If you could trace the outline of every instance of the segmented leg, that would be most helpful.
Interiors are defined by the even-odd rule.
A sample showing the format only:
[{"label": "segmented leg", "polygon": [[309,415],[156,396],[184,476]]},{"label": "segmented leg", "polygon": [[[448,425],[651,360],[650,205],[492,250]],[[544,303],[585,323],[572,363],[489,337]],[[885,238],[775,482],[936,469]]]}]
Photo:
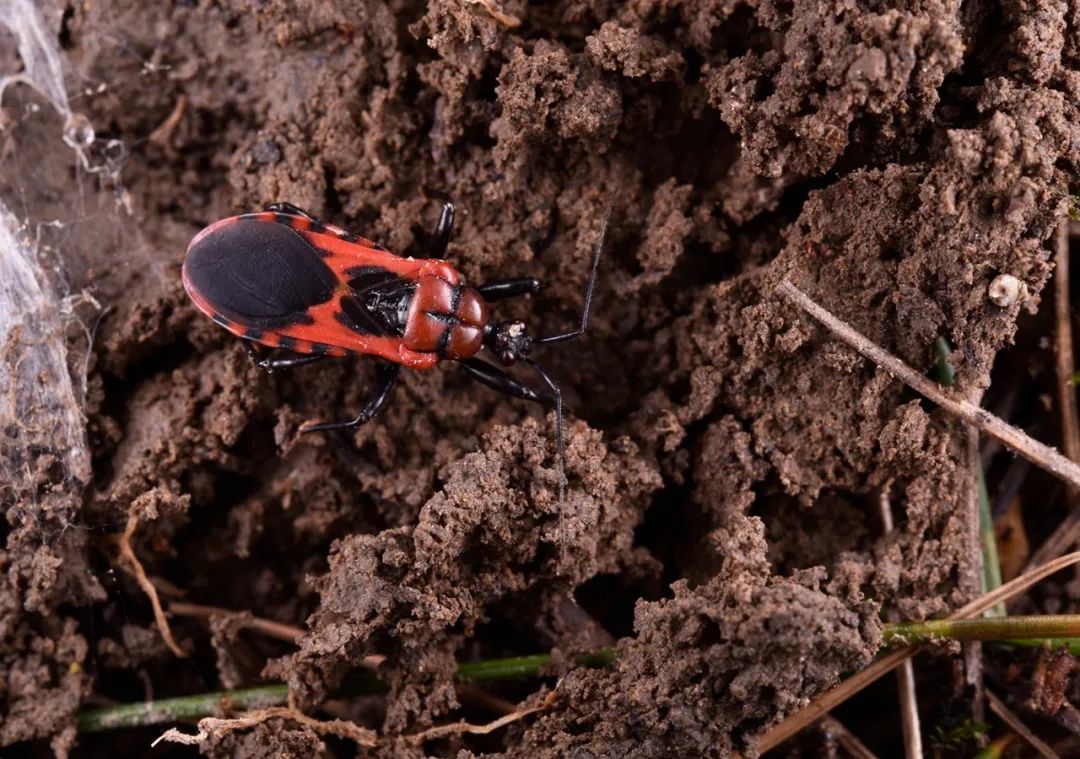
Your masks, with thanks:
[{"label": "segmented leg", "polygon": [[432,238],[430,252],[430,258],[440,259],[444,258],[452,235],[455,217],[455,207],[451,202],[445,201]]},{"label": "segmented leg", "polygon": [[604,217],[599,237],[595,246],[591,272],[586,288],[585,299],[580,325],[578,329],[537,339],[535,342],[539,344],[561,342],[575,339],[584,334],[587,328],[598,269],[611,210],[609,205]]},{"label": "segmented leg", "polygon": [[329,357],[325,355],[303,355],[297,354],[279,357],[276,350],[266,355],[261,354],[255,344],[245,341],[244,346],[248,354],[256,365],[268,373],[271,373],[277,369],[290,368],[316,362]]},{"label": "segmented leg", "polygon": [[461,363],[463,367],[472,378],[499,392],[521,399],[546,405],[552,405],[552,399],[541,395],[502,369],[479,359],[471,358]]},{"label": "segmented leg", "polygon": [[341,422],[323,423],[306,423],[300,427],[300,433],[354,428],[368,422],[374,417],[385,407],[391,396],[400,368],[399,364],[381,361],[378,367],[374,386],[367,402],[361,412],[355,419]]},{"label": "segmented leg", "polygon": [[543,287],[540,279],[529,277],[521,277],[489,282],[477,287],[477,291],[482,295],[487,302],[491,303],[527,294],[536,294]]}]

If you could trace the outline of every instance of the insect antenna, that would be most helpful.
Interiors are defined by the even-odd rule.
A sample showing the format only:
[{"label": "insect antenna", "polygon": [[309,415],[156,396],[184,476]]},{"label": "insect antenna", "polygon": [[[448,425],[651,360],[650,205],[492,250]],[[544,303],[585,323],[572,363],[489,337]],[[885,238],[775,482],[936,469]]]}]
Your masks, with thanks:
[{"label": "insect antenna", "polygon": [[[538,364],[534,361],[526,358],[525,362],[530,365],[551,391],[555,400],[556,422],[556,436],[558,463],[558,489],[559,533],[561,542],[565,540],[564,522],[566,477],[565,470],[565,457],[563,433],[563,405],[561,389],[557,382]],[[565,551],[565,544],[560,542],[560,551]]]},{"label": "insect antenna", "polygon": [[590,277],[587,284],[580,326],[578,329],[569,332],[548,336],[534,340],[534,344],[541,344],[561,342],[575,339],[583,335],[587,329],[598,270],[600,260],[612,207],[609,203],[603,218],[600,234],[595,246]]}]

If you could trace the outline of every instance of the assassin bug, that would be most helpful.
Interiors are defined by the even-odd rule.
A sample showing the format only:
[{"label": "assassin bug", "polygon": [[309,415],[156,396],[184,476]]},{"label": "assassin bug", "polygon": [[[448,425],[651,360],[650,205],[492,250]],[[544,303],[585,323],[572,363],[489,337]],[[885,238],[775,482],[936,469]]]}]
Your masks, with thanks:
[{"label": "assassin bug", "polygon": [[[534,345],[572,341],[586,332],[608,218],[606,214],[595,247],[579,328],[539,338],[530,337],[522,321],[491,321],[487,304],[540,291],[540,279],[525,277],[496,280],[474,288],[466,286],[454,267],[442,259],[452,234],[455,212],[453,204],[445,203],[433,236],[429,258],[399,257],[376,243],[320,221],[290,203],[274,203],[261,212],[229,217],[204,228],[190,243],[182,269],[183,286],[197,307],[217,324],[250,342],[244,344],[259,367],[268,371],[310,363],[326,358],[365,354],[381,358],[373,390],[359,415],[350,421],[303,424],[301,433],[351,428],[367,423],[386,406],[401,366],[428,371],[444,360],[457,360],[474,379],[498,391],[525,400],[555,406],[560,507],[564,499],[565,471],[562,392],[558,384],[530,355]],[[531,366],[550,394],[539,393],[498,366],[476,357],[485,348],[505,367],[520,362]],[[274,349],[270,355],[261,356],[251,342]]]}]

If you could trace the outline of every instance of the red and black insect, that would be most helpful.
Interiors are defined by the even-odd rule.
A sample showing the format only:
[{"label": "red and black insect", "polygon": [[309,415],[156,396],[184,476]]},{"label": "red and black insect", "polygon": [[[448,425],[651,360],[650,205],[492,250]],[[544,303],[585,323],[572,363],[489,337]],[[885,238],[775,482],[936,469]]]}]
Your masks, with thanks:
[{"label": "red and black insect", "polygon": [[[474,379],[508,395],[556,407],[561,503],[565,479],[562,426],[562,395],[558,383],[529,356],[535,345],[575,340],[586,331],[607,219],[595,248],[580,325],[576,330],[533,339],[521,321],[490,321],[488,303],[538,292],[543,284],[536,278],[501,279],[473,288],[466,286],[458,272],[443,259],[454,223],[454,205],[445,203],[433,237],[430,258],[397,257],[378,244],[322,222],[289,203],[275,203],[263,211],[220,220],[196,234],[188,249],[182,272],[184,286],[197,307],[219,325],[250,342],[245,344],[256,363],[267,371],[304,364],[330,357],[365,354],[381,358],[371,396],[357,417],[349,421],[303,424],[301,432],[350,428],[366,423],[387,405],[401,365],[426,371],[444,360],[457,360]],[[531,366],[547,391],[538,392],[499,367],[476,356],[485,349],[506,367],[521,361]],[[262,357],[251,342],[275,349]]]}]

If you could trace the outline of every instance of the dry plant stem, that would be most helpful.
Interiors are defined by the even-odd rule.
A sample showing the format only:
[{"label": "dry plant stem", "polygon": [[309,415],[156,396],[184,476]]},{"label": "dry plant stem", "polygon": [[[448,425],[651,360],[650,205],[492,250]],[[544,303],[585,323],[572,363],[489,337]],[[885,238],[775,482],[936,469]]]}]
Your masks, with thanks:
[{"label": "dry plant stem", "polygon": [[[913,666],[910,659],[902,663],[897,671],[898,691],[901,709],[901,719],[906,759],[920,759],[923,755],[920,724]],[[883,530],[886,536],[894,530],[894,524],[891,503],[886,489],[881,492],[879,501]],[[889,616],[890,621],[896,621],[896,611],[890,611]]]},{"label": "dry plant stem", "polygon": [[238,617],[242,628],[250,629],[268,637],[290,643],[294,643],[304,632],[301,628],[290,625],[248,615],[223,608],[183,602],[172,602],[169,606],[169,612],[174,615],[207,618],[217,616],[229,618]]},{"label": "dry plant stem", "polygon": [[[1063,445],[1066,456],[1073,461],[1080,462],[1080,416],[1077,408],[1076,389],[1071,383],[1074,372],[1073,336],[1071,326],[1071,310],[1069,286],[1070,251],[1068,229],[1068,221],[1059,226],[1055,236],[1055,338],[1057,381],[1061,418]],[[1077,493],[1071,494],[1075,500]]]},{"label": "dry plant stem", "polygon": [[1025,570],[1040,565],[1053,558],[1060,555],[1065,551],[1074,546],[1080,541],[1080,508],[1074,508],[1032,555],[1025,566]]},{"label": "dry plant stem", "polygon": [[150,601],[155,619],[157,625],[164,641],[171,651],[178,657],[186,657],[186,653],[177,643],[173,635],[166,616],[160,602],[156,588],[147,576],[131,545],[131,541],[139,522],[137,514],[132,511],[129,515],[126,527],[117,542],[121,567],[133,576]]},{"label": "dry plant stem", "polygon": [[838,337],[860,353],[957,418],[976,427],[986,434],[1002,442],[1005,446],[1073,486],[1080,489],[1080,467],[1054,449],[1035,440],[1022,431],[952,392],[947,391],[871,341],[825,309],[785,279],[777,287],[777,292],[810,314]]},{"label": "dry plant stem", "polygon": [[877,759],[876,755],[871,751],[852,733],[841,723],[830,715],[821,720],[822,727],[835,737],[836,741],[848,754],[856,759]]},{"label": "dry plant stem", "polygon": [[1059,755],[1044,742],[1035,735],[993,692],[988,690],[987,696],[990,709],[1015,732],[1031,745],[1039,754],[1047,759],[1060,759]]},{"label": "dry plant stem", "polygon": [[[803,709],[793,714],[758,738],[756,749],[762,753],[775,747],[823,717],[830,711],[922,650],[920,646],[900,648],[876,660],[865,669],[822,694]],[[1080,562],[1080,552],[1075,552],[1051,561],[1043,566],[1019,576],[998,588],[967,604],[952,614],[948,619],[965,619],[973,617],[992,607],[1017,595],[1042,579],[1060,570]]]},{"label": "dry plant stem", "polygon": [[[966,522],[968,529],[967,571],[962,572],[960,586],[971,598],[991,589],[984,584],[984,573],[982,537],[979,502],[981,471],[981,462],[979,454],[979,435],[977,429],[969,425],[965,427],[967,444],[969,480],[966,499]],[[986,703],[982,663],[982,645],[978,642],[968,642],[962,648],[966,681],[973,691],[971,702],[972,717],[975,722],[985,722]],[[980,403],[981,394],[975,394],[969,400],[977,407]],[[985,747],[987,740],[985,736],[980,735],[977,739],[979,747]],[[990,540],[995,539],[991,533]]]},{"label": "dry plant stem", "polygon": [[[1074,461],[1080,461],[1080,423],[1077,410],[1076,389],[1069,383],[1075,371],[1069,290],[1069,221],[1060,225],[1055,236],[1055,348],[1058,397],[1061,415],[1063,445],[1066,455]],[[1060,554],[1080,542],[1080,490],[1070,487],[1068,495],[1070,513],[1058,526],[1048,539],[1036,550],[1029,560],[1028,566],[1035,566]]]}]

